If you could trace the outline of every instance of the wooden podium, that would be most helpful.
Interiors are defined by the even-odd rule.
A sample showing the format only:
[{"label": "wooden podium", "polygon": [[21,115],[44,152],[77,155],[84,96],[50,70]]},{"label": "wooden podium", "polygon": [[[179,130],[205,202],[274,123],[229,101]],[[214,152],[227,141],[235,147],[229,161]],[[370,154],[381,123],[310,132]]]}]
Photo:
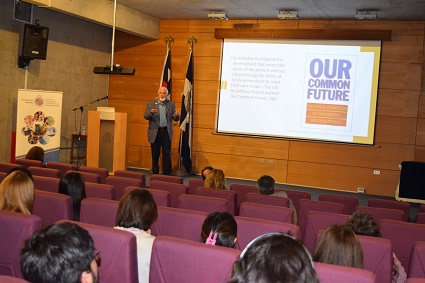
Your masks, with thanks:
[{"label": "wooden podium", "polygon": [[127,166],[127,113],[114,112],[114,109],[108,107],[102,109],[105,110],[112,109],[112,111],[103,111],[98,109],[98,111],[88,111],[87,157],[87,166],[94,167],[107,168],[110,172],[114,172],[116,170],[126,170]]}]

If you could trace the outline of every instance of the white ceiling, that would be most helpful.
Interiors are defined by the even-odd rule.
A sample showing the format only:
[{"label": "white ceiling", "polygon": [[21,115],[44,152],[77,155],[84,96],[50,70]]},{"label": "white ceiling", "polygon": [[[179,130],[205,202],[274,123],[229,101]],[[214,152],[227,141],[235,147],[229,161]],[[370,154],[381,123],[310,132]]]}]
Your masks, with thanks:
[{"label": "white ceiling", "polygon": [[356,10],[370,10],[377,11],[377,18],[383,20],[425,20],[425,0],[117,0],[117,3],[142,12],[160,19],[186,19],[190,20],[203,19],[208,19],[207,14],[211,11],[228,11],[228,19],[277,19],[278,10],[297,10],[300,19],[321,19],[325,20],[346,19],[354,19]]}]

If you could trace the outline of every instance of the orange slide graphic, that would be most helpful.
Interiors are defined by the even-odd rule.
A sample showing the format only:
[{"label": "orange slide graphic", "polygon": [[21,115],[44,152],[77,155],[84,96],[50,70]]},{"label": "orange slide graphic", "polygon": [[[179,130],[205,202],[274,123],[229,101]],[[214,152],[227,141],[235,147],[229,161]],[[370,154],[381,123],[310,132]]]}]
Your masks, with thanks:
[{"label": "orange slide graphic", "polygon": [[306,124],[328,125],[345,127],[347,122],[348,105],[323,104],[313,103],[307,103],[306,120]]}]

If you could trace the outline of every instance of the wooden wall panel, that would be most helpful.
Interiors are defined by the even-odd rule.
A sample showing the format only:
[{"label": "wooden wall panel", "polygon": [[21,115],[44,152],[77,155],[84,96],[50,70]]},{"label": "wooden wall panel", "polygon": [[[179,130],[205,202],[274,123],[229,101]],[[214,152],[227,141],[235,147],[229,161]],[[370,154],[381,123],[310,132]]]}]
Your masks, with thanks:
[{"label": "wooden wall panel", "polygon": [[419,100],[419,91],[402,90],[398,90],[380,89],[378,94],[377,113],[378,116],[384,116],[407,117],[416,117],[419,113],[415,110],[418,108]]},{"label": "wooden wall panel", "polygon": [[[289,141],[272,139],[261,139],[261,147],[258,147],[258,138],[241,137],[213,134],[210,129],[198,129],[195,130],[193,138],[194,142],[193,145],[193,149],[197,151],[208,152],[221,153],[229,155],[236,155],[249,156],[261,158],[278,159],[288,159],[288,155]],[[255,151],[251,149],[257,147]]]},{"label": "wooden wall panel", "polygon": [[416,118],[393,117],[387,116],[378,116],[376,121],[375,144],[380,145],[380,143],[413,144],[415,143],[416,135],[416,126],[417,122]]},{"label": "wooden wall panel", "polygon": [[331,188],[336,190],[356,192],[357,188],[365,188],[365,192],[368,194],[386,196],[394,196],[399,177],[399,170],[381,170],[379,175],[374,174],[374,170],[367,168],[316,163],[289,161],[288,164],[288,176],[287,183],[322,188]]},{"label": "wooden wall panel", "polygon": [[389,144],[381,143],[379,147],[371,146],[317,143],[292,141],[290,144],[290,152],[289,159],[292,161],[298,161],[314,163],[325,163],[346,166],[352,166],[375,169],[397,170],[397,165],[404,160],[412,160],[414,156],[414,145]]},{"label": "wooden wall panel", "polygon": [[[166,50],[164,38],[171,35],[175,41],[171,46],[172,56],[172,99],[180,112],[183,87],[186,72],[188,47],[187,39],[193,36],[198,40],[194,47],[195,80],[194,85],[193,164],[195,174],[207,164],[223,169],[228,177],[256,180],[261,174],[271,174],[277,182],[339,190],[354,191],[359,187],[366,187],[366,193],[393,197],[399,174],[397,166],[403,160],[425,160],[425,56],[424,45],[425,23],[412,21],[367,21],[341,20],[333,21],[313,20],[291,21],[269,20],[237,20],[221,21],[199,20],[167,20],[160,23],[160,39],[155,41],[143,40],[121,33],[117,33],[116,61],[126,67],[136,67],[136,76],[110,76],[109,105],[116,107],[117,111],[129,113],[130,129],[129,166],[145,168],[151,168],[150,146],[146,139],[147,123],[143,118],[146,103],[156,95]],[[382,48],[375,139],[376,147],[343,145],[289,140],[264,139],[221,135],[213,134],[216,124],[219,83],[221,48],[222,41],[214,38],[215,28],[294,29],[338,29],[391,30],[391,41],[383,41]],[[172,145],[173,168],[177,166],[178,153],[179,127],[175,124]],[[379,170],[381,175],[374,175],[372,170]]]},{"label": "wooden wall panel", "polygon": [[276,182],[285,183],[287,178],[286,172],[287,172],[287,160],[273,160],[272,165],[267,158],[262,164],[259,159],[255,157],[245,156],[241,156],[222,154],[203,152],[195,152],[193,155],[194,168],[199,171],[206,166],[220,164],[219,168],[223,170],[226,176],[239,176],[236,178],[240,178],[250,180],[256,180],[261,176],[265,174],[273,176]]}]

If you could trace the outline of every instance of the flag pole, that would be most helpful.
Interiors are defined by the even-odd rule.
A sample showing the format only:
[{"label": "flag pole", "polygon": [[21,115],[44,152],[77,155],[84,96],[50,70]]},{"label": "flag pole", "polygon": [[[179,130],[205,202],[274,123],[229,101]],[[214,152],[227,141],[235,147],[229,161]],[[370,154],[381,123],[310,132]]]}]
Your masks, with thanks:
[{"label": "flag pole", "polygon": [[[182,167],[182,152],[183,136],[184,132],[181,128],[180,132],[179,147],[179,157],[178,170],[173,172],[173,175],[182,176],[186,176],[192,173],[193,172],[188,172],[184,169]],[[193,86],[194,82],[192,82],[191,91],[190,90],[191,102],[189,107],[187,110],[187,115],[189,115],[189,125],[190,129],[192,127],[192,123],[193,97]],[[192,57],[194,43],[197,43],[197,39],[194,37],[192,37],[188,39],[189,51],[189,56],[187,64],[189,69],[190,60],[192,59]],[[189,147],[191,148],[192,144],[191,140],[193,139],[190,136],[189,141]],[[187,94],[183,93],[183,97],[182,98]],[[190,131],[190,135],[192,133],[191,129]],[[191,156],[191,150],[190,152],[190,158]]]}]

